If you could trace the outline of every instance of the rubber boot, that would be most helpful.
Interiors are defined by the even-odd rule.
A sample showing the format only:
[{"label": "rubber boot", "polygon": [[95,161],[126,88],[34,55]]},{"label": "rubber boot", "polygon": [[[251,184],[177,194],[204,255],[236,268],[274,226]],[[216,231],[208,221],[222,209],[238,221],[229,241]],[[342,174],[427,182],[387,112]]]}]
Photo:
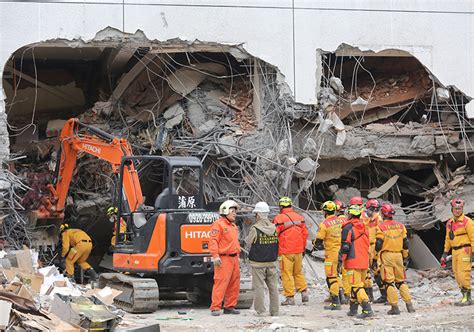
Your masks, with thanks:
[{"label": "rubber boot", "polygon": [[400,315],[400,311],[398,305],[391,305],[391,309],[386,313],[389,315]]},{"label": "rubber boot", "polygon": [[96,281],[99,277],[99,276],[93,268],[90,268],[85,271],[85,272],[89,277],[90,281]]},{"label": "rubber boot", "polygon": [[374,316],[374,314],[371,308],[370,302],[364,301],[361,306],[362,306],[362,313],[358,315],[357,314],[357,318],[363,319]]},{"label": "rubber boot", "polygon": [[415,311],[414,307],[412,303],[413,302],[407,302],[406,305],[407,311],[410,313],[414,313]]},{"label": "rubber boot", "polygon": [[309,291],[305,290],[301,292],[301,294],[302,302],[305,303],[309,301],[309,297],[308,292]]},{"label": "rubber boot", "polygon": [[373,288],[371,287],[366,287],[368,288],[364,288],[369,298],[369,302],[373,302],[374,301],[373,292]]},{"label": "rubber boot", "polygon": [[358,308],[359,304],[356,302],[350,301],[349,304],[349,311],[347,313],[348,316],[356,316],[358,312]]},{"label": "rubber boot", "polygon": [[286,297],[285,301],[281,302],[281,305],[284,306],[291,305],[295,305],[295,302],[294,297]]},{"label": "rubber boot", "polygon": [[461,288],[462,298],[460,301],[454,303],[454,305],[459,306],[467,306],[472,304],[471,297],[471,290],[465,289],[466,288]]},{"label": "rubber boot", "polygon": [[344,291],[341,287],[339,290],[339,301],[341,305],[344,304],[348,304],[349,302],[347,297],[345,296]]},{"label": "rubber boot", "polygon": [[339,297],[336,295],[331,295],[331,302],[329,305],[325,306],[324,307],[325,310],[341,310],[341,306],[339,301]]},{"label": "rubber boot", "polygon": [[385,304],[387,301],[387,293],[385,288],[380,288],[380,290],[381,296],[373,301],[374,304]]}]

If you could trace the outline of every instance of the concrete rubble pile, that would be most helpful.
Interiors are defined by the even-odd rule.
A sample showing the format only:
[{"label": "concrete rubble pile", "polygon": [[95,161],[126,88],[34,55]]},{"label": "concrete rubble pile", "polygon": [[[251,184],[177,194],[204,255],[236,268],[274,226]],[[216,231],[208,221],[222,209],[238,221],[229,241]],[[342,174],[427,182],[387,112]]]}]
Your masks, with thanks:
[{"label": "concrete rubble pile", "polygon": [[[24,215],[37,207],[51,179],[57,157],[57,137],[66,119],[77,115],[81,121],[130,141],[136,154],[191,155],[200,157],[204,166],[206,203],[232,198],[247,206],[264,199],[274,206],[279,196],[289,195],[311,216],[326,199],[347,199],[351,196],[343,193],[352,189],[365,197],[391,201],[400,207],[400,216],[408,227],[416,231],[429,230],[447,219],[449,199],[457,195],[464,196],[466,202],[471,202],[473,179],[468,161],[472,148],[471,122],[467,119],[464,106],[470,99],[454,87],[445,86],[416,59],[410,55],[379,57],[369,54],[351,56],[347,47],[323,54],[321,79],[317,105],[301,105],[293,101],[277,68],[249,54],[239,46],[226,46],[209,43],[170,41],[153,50],[149,48],[137,49],[121,72],[115,73],[108,91],[103,85],[88,107],[50,114],[42,118],[37,131],[27,129],[13,138],[10,152],[27,157],[9,162],[8,168],[26,186],[15,189],[15,195]],[[106,222],[105,210],[112,203],[113,175],[107,163],[80,154],[69,195],[67,217],[83,226],[92,222]],[[15,119],[12,112],[8,121],[20,127],[21,117]],[[466,213],[474,213],[474,202],[465,207]],[[122,36],[119,43],[127,43],[127,37]]]},{"label": "concrete rubble pile", "polygon": [[102,289],[91,289],[90,285],[84,286],[72,282],[61,274],[55,266],[41,266],[42,262],[38,258],[38,252],[30,249],[14,250],[1,248],[0,253],[0,305],[2,314],[0,324],[1,330],[61,331],[112,330],[119,324],[124,313],[112,305],[113,298],[121,292],[107,287]]}]

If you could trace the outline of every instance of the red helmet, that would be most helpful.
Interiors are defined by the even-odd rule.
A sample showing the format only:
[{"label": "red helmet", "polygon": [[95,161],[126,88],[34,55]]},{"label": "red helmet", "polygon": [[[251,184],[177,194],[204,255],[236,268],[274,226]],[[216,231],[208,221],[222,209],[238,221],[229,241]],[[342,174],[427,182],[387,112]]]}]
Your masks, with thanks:
[{"label": "red helmet", "polygon": [[366,203],[366,209],[367,209],[371,208],[376,209],[380,208],[380,204],[378,200],[374,199],[369,199]]},{"label": "red helmet", "polygon": [[362,205],[363,203],[362,197],[358,196],[354,196],[350,199],[349,204],[350,205]]},{"label": "red helmet", "polygon": [[455,208],[463,208],[464,204],[464,201],[463,200],[459,198],[454,198],[456,199],[451,200],[451,206]]},{"label": "red helmet", "polygon": [[392,205],[388,203],[384,203],[383,205],[382,203],[381,211],[382,215],[386,217],[390,217],[394,215],[395,215],[395,211],[393,206]]},{"label": "red helmet", "polygon": [[338,211],[342,210],[343,211],[345,210],[347,206],[346,205],[343,201],[339,200],[335,200],[334,202],[336,203],[337,209]]}]

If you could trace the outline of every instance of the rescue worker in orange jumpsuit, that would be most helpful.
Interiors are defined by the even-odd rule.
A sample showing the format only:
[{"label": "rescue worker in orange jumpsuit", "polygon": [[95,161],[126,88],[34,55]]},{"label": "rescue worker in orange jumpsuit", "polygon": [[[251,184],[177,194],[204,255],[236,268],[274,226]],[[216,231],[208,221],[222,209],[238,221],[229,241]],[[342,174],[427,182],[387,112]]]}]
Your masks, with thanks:
[{"label": "rescue worker in orange jumpsuit", "polygon": [[[368,229],[369,233],[370,244],[369,255],[369,260],[371,263],[374,259],[376,260],[375,246],[377,229],[378,225],[383,221],[379,213],[380,207],[380,203],[375,199],[369,199],[365,205],[365,210],[362,215],[362,220]],[[364,287],[369,298],[369,302],[374,302],[373,294],[373,290],[372,273],[378,285],[381,294],[381,298],[377,299],[377,303],[384,303],[386,301],[380,302],[382,298],[386,298],[386,295],[384,296],[385,291],[382,285],[380,275],[380,271],[377,265],[371,264],[371,273],[367,273],[366,281],[365,279],[364,283]]]},{"label": "rescue worker in orange jumpsuit", "polygon": [[[395,211],[392,205],[388,203],[384,203],[381,208],[381,212],[383,217],[383,221],[377,228],[375,249],[379,256],[380,262],[381,275],[386,287],[387,298],[391,308],[386,314],[393,315],[399,315],[400,311],[398,305],[398,295],[396,289],[398,289],[402,298],[406,304],[407,309],[410,313],[415,312],[408,286],[405,282],[406,275],[405,270],[405,264],[409,258],[407,232],[404,225],[393,220],[393,216],[395,215]],[[375,256],[371,263],[376,268],[378,264],[377,258]]]},{"label": "rescue worker in orange jumpsuit", "polygon": [[446,223],[446,235],[444,248],[444,252],[441,259],[441,265],[445,267],[447,255],[452,251],[452,269],[454,273],[456,281],[462,293],[462,299],[454,304],[458,306],[464,306],[472,304],[471,297],[471,277],[472,261],[474,261],[474,224],[473,220],[463,214],[464,201],[460,198],[456,198],[451,201],[451,209],[454,216]]},{"label": "rescue worker in orange jumpsuit", "polygon": [[296,291],[301,292],[302,302],[308,302],[309,298],[307,290],[307,285],[303,271],[302,266],[303,253],[305,249],[308,235],[308,231],[305,222],[304,217],[295,212],[292,207],[292,200],[288,197],[283,197],[279,199],[280,214],[276,215],[273,221],[276,227],[279,239],[279,252],[280,268],[283,287],[283,293],[286,298],[280,305],[295,305],[294,295]]},{"label": "rescue worker in orange jumpsuit", "polygon": [[324,309],[331,310],[340,310],[341,308],[339,296],[340,295],[339,286],[341,283],[337,270],[338,258],[341,242],[341,227],[344,219],[338,217],[336,213],[337,211],[337,205],[332,201],[325,201],[321,208],[323,212],[325,219],[319,226],[319,229],[314,244],[313,250],[324,250],[325,252],[324,269],[325,267],[326,280],[330,294],[330,304],[324,307]]},{"label": "rescue worker in orange jumpsuit", "polygon": [[[339,294],[340,303],[343,304],[349,304],[350,292],[351,289],[347,275],[345,271],[344,267],[342,267],[342,275],[340,275],[341,283],[339,287],[340,287]],[[344,224],[347,219],[345,212],[347,207],[345,203],[343,201],[339,200],[335,200],[334,202],[336,203],[338,217],[342,219]]]},{"label": "rescue worker in orange jumpsuit", "polygon": [[98,279],[98,275],[87,261],[92,249],[92,240],[87,234],[87,233],[79,229],[70,229],[68,224],[62,224],[60,227],[61,240],[62,246],[61,257],[65,258],[66,272],[66,276],[70,278],[74,278],[74,264],[77,262],[89,277],[92,282]]},{"label": "rescue worker in orange jumpsuit", "polygon": [[214,283],[212,293],[212,302],[210,308],[212,316],[220,316],[222,304],[224,301],[224,314],[239,314],[240,312],[235,309],[238,300],[240,289],[240,274],[239,255],[241,250],[238,237],[239,233],[237,226],[235,225],[237,214],[238,204],[234,201],[228,200],[220,204],[219,213],[222,216],[212,224],[210,233],[209,248],[214,264]]},{"label": "rescue worker in orange jumpsuit", "polygon": [[[364,289],[364,282],[369,266],[369,236],[368,231],[360,218],[362,211],[360,204],[349,205],[348,212],[348,219],[342,227],[341,240],[341,248],[339,252],[338,263],[338,273],[342,272],[342,266],[344,266],[351,286],[351,293],[349,316],[357,316],[357,318],[364,318],[373,316],[373,312],[367,295]],[[357,315],[359,303],[362,307],[362,313]]]}]

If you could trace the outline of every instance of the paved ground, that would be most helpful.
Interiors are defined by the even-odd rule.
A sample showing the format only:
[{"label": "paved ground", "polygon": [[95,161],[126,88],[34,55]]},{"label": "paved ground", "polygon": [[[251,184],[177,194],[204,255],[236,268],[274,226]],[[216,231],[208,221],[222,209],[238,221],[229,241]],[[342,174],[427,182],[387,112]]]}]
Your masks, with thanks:
[{"label": "paved ground", "polygon": [[[390,306],[380,305],[373,305],[375,316],[369,319],[363,320],[346,316],[348,309],[347,305],[340,311],[333,311],[329,312],[323,309],[323,301],[327,294],[324,279],[308,276],[310,291],[310,303],[303,305],[298,297],[296,306],[281,308],[281,315],[277,317],[257,317],[252,309],[241,311],[241,315],[223,315],[219,317],[211,317],[208,308],[194,306],[184,301],[163,303],[160,309],[153,314],[141,315],[126,315],[120,327],[127,328],[159,322],[162,331],[271,331],[344,330],[350,331],[383,330],[409,330],[413,331],[452,330],[474,330],[474,306],[460,308],[452,304],[461,297],[453,279],[450,275],[437,278],[429,279],[414,270],[408,270],[408,278],[416,310],[413,314],[407,313],[404,303],[400,301],[401,316],[390,316],[385,313]],[[316,272],[320,271],[321,267],[317,265]]]}]

